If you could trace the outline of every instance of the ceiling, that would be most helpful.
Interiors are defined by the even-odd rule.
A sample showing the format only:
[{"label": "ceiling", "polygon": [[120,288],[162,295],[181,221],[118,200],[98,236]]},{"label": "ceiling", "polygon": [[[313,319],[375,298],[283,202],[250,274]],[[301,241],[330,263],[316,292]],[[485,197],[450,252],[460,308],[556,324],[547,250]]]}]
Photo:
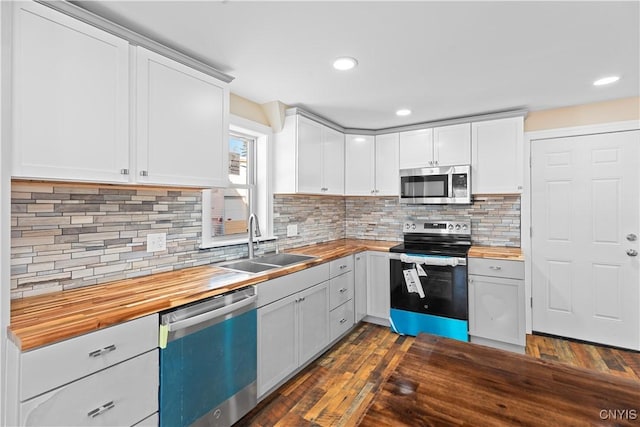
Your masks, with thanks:
[{"label": "ceiling", "polygon": [[[236,78],[230,85],[231,92],[259,103],[279,100],[285,104],[304,108],[347,128],[377,129],[524,107],[537,110],[640,95],[640,2],[584,1],[554,2],[482,1],[343,2],[151,1],[110,1],[74,1],[84,8],[202,61]],[[332,69],[333,59],[345,55],[357,58],[359,64],[353,71],[341,72]],[[620,81],[605,87],[592,86],[595,79],[612,74],[621,75]],[[414,114],[397,118],[395,110],[408,107]]]}]

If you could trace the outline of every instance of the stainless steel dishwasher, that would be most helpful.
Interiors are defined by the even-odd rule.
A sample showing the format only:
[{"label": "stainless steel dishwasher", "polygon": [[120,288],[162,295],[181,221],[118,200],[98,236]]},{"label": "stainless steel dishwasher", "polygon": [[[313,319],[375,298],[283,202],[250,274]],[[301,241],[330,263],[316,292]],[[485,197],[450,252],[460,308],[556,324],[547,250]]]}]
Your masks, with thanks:
[{"label": "stainless steel dishwasher", "polygon": [[229,426],[237,421],[257,404],[257,354],[256,289],[254,286],[225,294],[162,314],[160,329],[160,427],[197,426]]}]

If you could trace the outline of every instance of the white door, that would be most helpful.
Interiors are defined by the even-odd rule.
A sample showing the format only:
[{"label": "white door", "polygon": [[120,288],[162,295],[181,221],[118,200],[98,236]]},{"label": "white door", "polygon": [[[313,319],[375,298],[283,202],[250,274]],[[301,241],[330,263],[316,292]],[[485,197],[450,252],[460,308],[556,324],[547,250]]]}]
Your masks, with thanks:
[{"label": "white door", "polygon": [[622,132],[532,141],[532,262],[533,330],[542,332],[633,349],[640,349],[639,301],[638,241],[634,236],[639,235],[639,157],[640,131]]}]

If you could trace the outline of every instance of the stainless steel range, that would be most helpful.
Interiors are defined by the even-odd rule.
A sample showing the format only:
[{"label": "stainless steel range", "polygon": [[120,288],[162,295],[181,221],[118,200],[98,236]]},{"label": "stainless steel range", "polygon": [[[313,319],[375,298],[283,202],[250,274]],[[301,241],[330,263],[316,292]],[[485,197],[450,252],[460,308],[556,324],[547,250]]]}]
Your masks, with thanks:
[{"label": "stainless steel range", "polygon": [[468,342],[468,301],[467,278],[467,256],[471,243],[470,222],[459,221],[453,222],[442,221],[436,222],[425,221],[404,223],[404,243],[390,249],[391,254],[390,271],[391,286],[390,295],[391,303],[390,322],[394,332],[414,336],[422,332],[444,336]]}]

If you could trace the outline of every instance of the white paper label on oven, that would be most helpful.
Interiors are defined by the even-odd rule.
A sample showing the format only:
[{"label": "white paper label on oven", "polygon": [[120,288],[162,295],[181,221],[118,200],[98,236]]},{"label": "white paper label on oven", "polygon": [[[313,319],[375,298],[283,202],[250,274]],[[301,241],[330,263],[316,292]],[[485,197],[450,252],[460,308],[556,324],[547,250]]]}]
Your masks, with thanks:
[{"label": "white paper label on oven", "polygon": [[417,263],[415,265],[417,272],[418,276],[425,277],[427,277],[427,273],[425,271],[422,267],[421,264]]},{"label": "white paper label on oven", "polygon": [[425,294],[419,279],[418,272],[414,269],[406,269],[408,270],[403,270],[405,281],[406,286],[409,293],[418,293],[421,298],[425,298]]}]

